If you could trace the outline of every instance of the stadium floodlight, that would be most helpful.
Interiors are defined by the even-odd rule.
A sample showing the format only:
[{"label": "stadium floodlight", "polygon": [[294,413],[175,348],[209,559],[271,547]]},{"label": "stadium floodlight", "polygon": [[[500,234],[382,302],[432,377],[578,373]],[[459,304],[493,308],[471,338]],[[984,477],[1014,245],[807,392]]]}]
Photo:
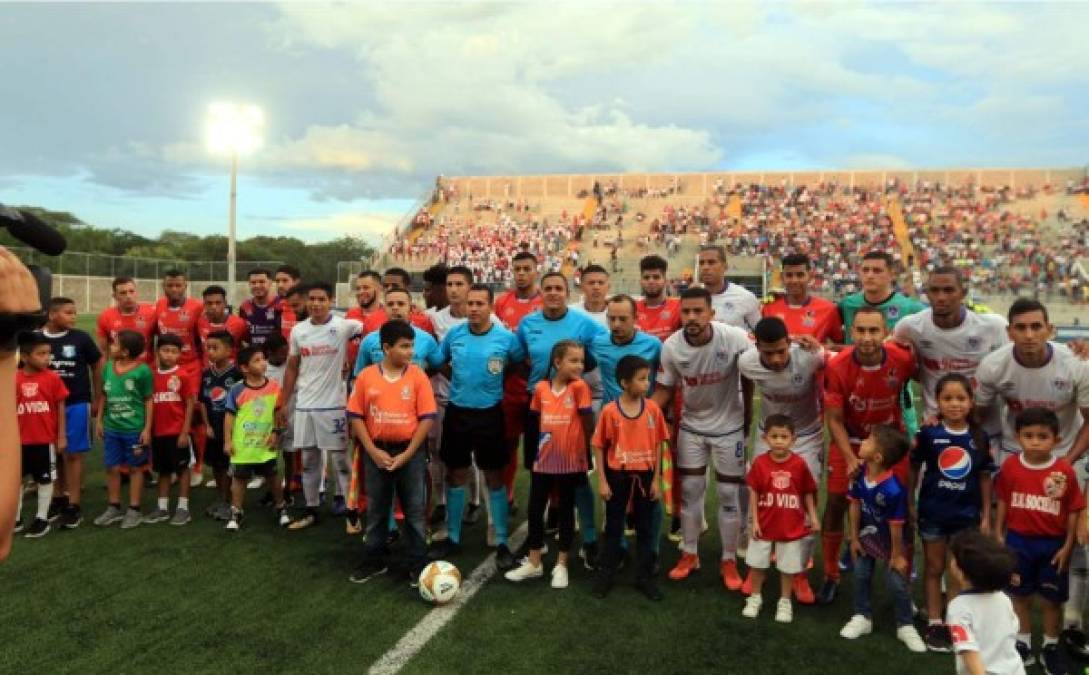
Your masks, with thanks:
[{"label": "stadium floodlight", "polygon": [[228,241],[228,272],[227,301],[233,306],[235,302],[236,284],[236,223],[237,169],[239,157],[250,154],[261,147],[264,127],[264,113],[255,105],[216,102],[209,106],[206,127],[206,141],[209,151],[215,154],[230,156],[231,160]]}]

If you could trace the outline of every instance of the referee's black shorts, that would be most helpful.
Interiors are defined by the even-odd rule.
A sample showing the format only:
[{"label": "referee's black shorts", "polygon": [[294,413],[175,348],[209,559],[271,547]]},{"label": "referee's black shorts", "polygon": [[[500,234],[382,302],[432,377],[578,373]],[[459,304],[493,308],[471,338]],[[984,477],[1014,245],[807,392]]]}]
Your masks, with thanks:
[{"label": "referee's black shorts", "polygon": [[448,402],[444,418],[440,457],[447,467],[457,469],[470,467],[474,453],[477,467],[482,470],[493,471],[504,469],[509,460],[505,442],[505,418],[501,405],[483,409],[463,408]]}]

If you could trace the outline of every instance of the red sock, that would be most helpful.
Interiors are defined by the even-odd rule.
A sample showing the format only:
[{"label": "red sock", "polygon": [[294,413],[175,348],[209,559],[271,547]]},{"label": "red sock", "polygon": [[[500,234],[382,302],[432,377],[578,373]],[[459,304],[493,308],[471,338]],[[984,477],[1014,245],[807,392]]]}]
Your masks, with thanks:
[{"label": "red sock", "polygon": [[830,579],[838,581],[840,577],[840,571],[838,566],[840,551],[844,536],[842,532],[822,532],[822,551],[824,563],[824,571],[825,579]]}]

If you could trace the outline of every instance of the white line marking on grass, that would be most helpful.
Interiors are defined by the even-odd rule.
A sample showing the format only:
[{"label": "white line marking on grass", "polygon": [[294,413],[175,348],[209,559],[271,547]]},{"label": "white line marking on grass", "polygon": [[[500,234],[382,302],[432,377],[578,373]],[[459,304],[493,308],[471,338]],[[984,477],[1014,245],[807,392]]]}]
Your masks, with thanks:
[{"label": "white line marking on grass", "polygon": [[[445,605],[434,607],[388,651],[372,665],[368,671],[370,675],[392,675],[398,672],[450,621],[454,618],[463,606],[467,604],[489,579],[497,573],[494,552],[484,559],[463,582],[460,591],[453,601]],[[509,538],[509,545],[512,550],[517,550],[527,533],[527,523],[523,522]]]}]

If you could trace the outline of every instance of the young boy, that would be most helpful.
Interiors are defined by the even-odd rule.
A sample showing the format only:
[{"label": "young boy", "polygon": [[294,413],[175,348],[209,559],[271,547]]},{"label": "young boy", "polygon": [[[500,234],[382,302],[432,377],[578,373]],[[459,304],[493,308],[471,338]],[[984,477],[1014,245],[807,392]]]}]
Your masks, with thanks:
[{"label": "young boy", "polygon": [[[183,526],[189,523],[190,463],[193,454],[190,433],[193,418],[196,382],[178,366],[183,346],[182,338],[173,334],[159,334],[157,341],[157,353],[158,365],[153,376],[152,464],[155,472],[160,475],[157,507],[143,519],[149,524],[169,520],[171,525]],[[177,477],[179,488],[178,502],[173,518],[169,512],[169,498],[172,475]]]},{"label": "young boy", "polygon": [[1053,448],[1060,443],[1058,418],[1054,412],[1043,408],[1027,408],[1017,415],[1014,427],[1022,453],[1009,456],[1003,463],[996,479],[997,510],[995,521],[995,536],[1017,555],[1017,568],[1008,590],[1020,624],[1016,647],[1026,667],[1034,662],[1031,649],[1031,612],[1033,595],[1039,596],[1043,609],[1044,640],[1041,655],[1045,671],[1049,673],[1067,673],[1064,656],[1058,646],[1064,602],[1068,599],[1068,566],[1074,543],[1078,513],[1084,509],[1085,502],[1074,470],[1065,460],[1052,455]]},{"label": "young boy", "polygon": [[653,574],[653,562],[656,542],[651,539],[655,502],[660,498],[661,462],[663,446],[669,440],[669,429],[656,402],[645,398],[650,386],[650,362],[636,355],[626,355],[617,362],[615,377],[622,391],[618,399],[609,403],[602,409],[591,443],[596,466],[604,468],[598,479],[599,493],[606,502],[605,553],[593,590],[595,597],[604,598],[611,589],[618,564],[627,511],[630,503],[634,516],[638,548],[637,587],[651,600],[660,601],[662,596]]},{"label": "young boy", "polygon": [[384,355],[382,362],[364,368],[356,380],[347,408],[353,432],[364,450],[364,473],[368,502],[363,561],[349,579],[354,583],[361,583],[387,571],[388,532],[394,491],[401,500],[406,528],[405,547],[405,564],[411,584],[415,584],[426,559],[425,518],[427,471],[425,452],[420,452],[437,412],[431,382],[422,369],[411,363],[415,336],[412,327],[403,320],[391,320],[380,328],[380,339]]},{"label": "young boy", "polygon": [[209,334],[205,341],[205,353],[211,365],[203,371],[199,396],[200,407],[207,438],[204,461],[212,469],[214,477],[213,484],[220,498],[206,510],[206,515],[224,521],[230,519],[230,489],[231,481],[228,475],[229,460],[224,450],[224,419],[226,412],[225,405],[228,393],[233,386],[242,380],[242,376],[232,359],[234,340],[229,332],[221,331]]},{"label": "young boy", "polygon": [[[96,436],[104,441],[104,461],[107,473],[108,508],[93,521],[99,526],[108,526],[120,520],[122,529],[138,527],[142,521],[140,508],[145,468],[149,460],[149,447],[153,417],[152,402],[153,376],[143,356],[146,346],[144,336],[136,331],[122,330],[109,345],[111,359],[106,365],[103,386],[103,403],[98,406],[96,417]],[[129,506],[127,511],[121,511],[121,467],[129,468]]]},{"label": "young boy", "polygon": [[[66,446],[65,415],[65,400],[69,392],[58,374],[49,369],[51,350],[49,342],[41,333],[25,333],[20,336],[19,345],[23,366],[16,373],[16,398],[22,457],[22,472],[24,476],[30,476],[38,486],[37,495],[38,500],[36,516],[24,535],[31,538],[42,537],[50,531],[48,513],[52,497],[55,453],[64,451]],[[22,532],[21,517],[22,501],[20,497],[15,532]]]},{"label": "young boy", "polygon": [[[280,435],[279,449],[283,454],[284,502],[289,506],[293,503],[291,491],[301,491],[301,474],[302,468],[293,441],[293,434],[290,426],[293,420],[295,395],[282,403],[286,409],[287,423]],[[271,334],[264,346],[268,361],[266,376],[278,384],[282,390],[286,369],[286,364],[289,353],[288,341],[281,334]],[[272,500],[272,495],[268,494],[265,499]]]},{"label": "young boy", "polygon": [[904,531],[907,514],[907,492],[892,470],[908,453],[909,442],[903,433],[885,425],[874,425],[870,434],[860,445],[859,456],[863,469],[851,480],[848,492],[850,523],[850,551],[855,563],[854,614],[840,632],[841,638],[854,639],[872,632],[871,583],[878,560],[887,562],[886,581],[894,602],[898,638],[913,652],[925,652],[927,648],[913,625],[912,601],[910,594],[910,569],[906,554],[909,535]]},{"label": "young boy", "polygon": [[751,570],[752,589],[742,613],[745,618],[757,618],[762,604],[761,590],[774,552],[775,564],[780,574],[780,598],[777,605],[775,621],[789,624],[793,618],[792,599],[795,575],[804,574],[811,552],[807,544],[813,539],[807,535],[819,533],[820,526],[816,510],[817,485],[807,461],[792,451],[796,437],[793,422],[786,415],[774,414],[765,418],[763,439],[769,451],[756,457],[746,479],[749,488],[751,539],[747,553],[746,561]]},{"label": "young boy", "polygon": [[69,298],[57,297],[50,300],[48,311],[48,321],[41,331],[53,350],[50,366],[61,378],[69,392],[65,405],[65,425],[67,448],[57,456],[57,478],[54,482],[53,503],[50,508],[50,517],[59,516],[58,526],[73,530],[82,523],[81,501],[83,477],[83,458],[91,449],[91,397],[101,383],[104,361],[103,356],[91,335],[75,327],[77,316],[75,303]]},{"label": "young boy", "polygon": [[276,468],[281,429],[275,427],[276,412],[282,405],[282,394],[279,384],[266,377],[267,362],[262,348],[250,347],[239,351],[238,364],[245,379],[233,386],[227,396],[224,426],[225,452],[230,459],[231,489],[231,514],[226,526],[227,531],[239,531],[243,517],[243,502],[248,481],[257,475],[264,476],[273,496],[279,525],[284,528],[290,523],[283,497],[283,492]]}]

